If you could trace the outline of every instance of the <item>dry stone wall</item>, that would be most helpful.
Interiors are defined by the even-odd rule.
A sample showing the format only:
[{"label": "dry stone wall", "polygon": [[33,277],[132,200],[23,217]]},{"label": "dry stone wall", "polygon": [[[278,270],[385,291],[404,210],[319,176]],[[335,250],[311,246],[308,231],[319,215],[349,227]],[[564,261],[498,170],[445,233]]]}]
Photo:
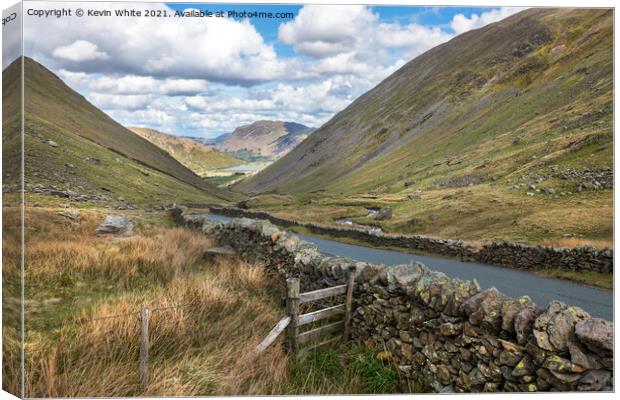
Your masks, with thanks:
[{"label": "dry stone wall", "polygon": [[303,292],[342,283],[349,265],[356,266],[356,283],[352,329],[352,339],[362,344],[388,349],[386,356],[393,360],[403,375],[437,392],[613,391],[613,326],[611,322],[592,317],[582,309],[554,301],[542,309],[526,296],[516,299],[508,297],[493,288],[482,291],[475,281],[461,281],[432,270],[419,263],[389,267],[358,262],[351,259],[323,256],[315,246],[279,229],[268,221],[243,218],[220,224],[187,215],[182,208],[172,212],[186,226],[201,230],[215,238],[222,245],[232,246],[245,260],[263,263],[269,271],[282,277],[300,276]]},{"label": "dry stone wall", "polygon": [[436,239],[420,235],[405,235],[377,233],[359,229],[329,226],[312,223],[300,222],[278,217],[266,212],[239,209],[234,207],[210,207],[214,212],[234,217],[245,217],[268,220],[280,226],[285,227],[297,226],[304,227],[315,233],[330,235],[336,237],[346,237],[360,240],[371,244],[383,246],[394,246],[413,249],[421,252],[456,257],[465,260],[476,261],[490,264],[530,270],[546,268],[557,268],[570,271],[592,271],[604,273],[613,273],[613,250],[607,249],[599,250],[593,247],[561,248],[542,246],[534,246],[505,241],[489,243],[478,249],[460,240]]}]

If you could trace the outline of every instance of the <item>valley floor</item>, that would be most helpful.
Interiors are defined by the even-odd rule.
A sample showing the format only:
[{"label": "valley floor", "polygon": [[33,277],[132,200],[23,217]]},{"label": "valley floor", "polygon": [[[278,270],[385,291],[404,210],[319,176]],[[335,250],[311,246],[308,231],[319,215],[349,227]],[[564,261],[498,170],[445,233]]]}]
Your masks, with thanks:
[{"label": "valley floor", "polygon": [[[380,351],[355,346],[309,353],[294,361],[289,359],[279,341],[253,360],[250,352],[265,336],[285,312],[280,303],[278,283],[265,274],[261,265],[250,265],[235,258],[205,257],[204,249],[212,246],[211,240],[199,233],[176,227],[166,213],[80,208],[78,216],[59,215],[68,209],[49,206],[26,209],[25,348],[25,395],[31,397],[158,396],[383,393],[414,389],[402,382],[393,366],[377,357]],[[3,212],[4,267],[3,304],[3,390],[19,394],[19,300],[20,292],[18,207],[4,207]],[[140,334],[139,310],[144,306],[152,308],[150,323],[150,380],[146,390],[140,387],[138,369]],[[131,236],[115,237],[95,236],[94,230],[109,213],[128,216],[136,226]]]},{"label": "valley floor", "polygon": [[[482,184],[470,187],[429,189],[410,194],[395,193],[360,195],[341,195],[330,193],[311,193],[299,196],[270,194],[256,196],[244,202],[248,208],[269,212],[281,217],[302,221],[341,226],[346,222],[379,228],[388,233],[418,234],[437,238],[463,240],[476,245],[491,241],[504,240],[536,245],[563,247],[572,247],[588,245],[601,249],[607,247],[613,248],[613,189],[589,190],[568,195],[550,195],[540,192],[530,196],[531,191],[526,187],[514,187],[504,184]],[[382,208],[391,209],[392,216],[382,220],[377,219],[376,211]]]}]

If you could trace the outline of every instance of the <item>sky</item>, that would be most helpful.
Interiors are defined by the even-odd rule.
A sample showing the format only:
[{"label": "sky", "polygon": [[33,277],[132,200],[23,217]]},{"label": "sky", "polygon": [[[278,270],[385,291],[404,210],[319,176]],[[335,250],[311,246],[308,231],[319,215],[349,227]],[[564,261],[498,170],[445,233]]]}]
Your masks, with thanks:
[{"label": "sky", "polygon": [[[163,11],[170,15],[190,9],[209,11],[256,11],[293,14],[288,18],[169,17],[165,18],[76,16],[51,18],[24,15],[24,54],[43,64],[99,108],[124,125],[148,127],[172,134],[210,138],[233,131],[238,126],[265,119],[292,121],[316,128],[413,58],[461,33],[500,20],[522,9],[512,7],[480,8],[339,5],[252,5],[136,3],[73,3],[64,4],[72,8],[111,10],[129,9]],[[62,3],[26,2],[25,9],[47,10],[62,7]]]}]

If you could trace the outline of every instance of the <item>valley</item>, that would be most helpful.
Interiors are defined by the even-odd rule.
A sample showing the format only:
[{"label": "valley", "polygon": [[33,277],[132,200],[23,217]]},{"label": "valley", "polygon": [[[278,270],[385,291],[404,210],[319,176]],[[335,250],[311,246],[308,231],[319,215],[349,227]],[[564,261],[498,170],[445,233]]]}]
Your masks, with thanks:
[{"label": "valley", "polygon": [[[492,239],[557,246],[593,245],[600,248],[612,246],[613,199],[613,137],[611,12],[603,10],[532,9],[457,37],[415,58],[331,119],[290,152],[254,176],[239,181],[231,189],[250,196],[242,205],[294,219],[337,225],[340,220],[377,227],[386,232],[418,234],[483,243]],[[368,215],[367,209],[388,209],[390,216],[380,219]]]},{"label": "valley", "polygon": [[[316,129],[293,121],[263,119],[261,112],[249,114],[255,121],[212,139],[185,136],[185,125],[161,132],[135,120],[127,128],[110,116],[128,113],[107,114],[33,58],[20,58],[3,70],[3,389],[30,397],[70,397],[373,394],[424,392],[613,391],[613,322],[613,282],[614,154],[613,10],[535,8],[456,36],[410,60]],[[184,87],[189,84],[195,97],[215,102],[228,84],[184,78],[181,74],[164,78],[177,111],[190,112]],[[284,321],[280,337],[261,353],[256,348]],[[200,135],[205,126],[223,127],[198,120],[186,131]],[[315,121],[283,112],[278,118]],[[329,329],[321,330],[317,313],[323,313]],[[125,76],[125,81],[152,82],[146,77]]]},{"label": "valley", "polygon": [[192,140],[146,128],[130,127],[131,131],[143,137],[167,152],[185,166],[199,176],[209,176],[211,171],[224,170],[228,168],[243,164],[243,160],[238,159],[227,153],[222,152]]}]

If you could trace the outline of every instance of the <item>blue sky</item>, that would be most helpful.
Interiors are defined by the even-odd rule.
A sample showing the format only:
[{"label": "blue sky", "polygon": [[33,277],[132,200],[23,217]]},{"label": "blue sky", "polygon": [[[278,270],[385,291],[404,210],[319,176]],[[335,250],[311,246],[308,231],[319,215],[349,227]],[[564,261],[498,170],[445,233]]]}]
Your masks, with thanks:
[{"label": "blue sky", "polygon": [[[255,5],[142,3],[140,8],[147,7],[172,13],[188,9],[236,11],[292,12],[294,19],[231,18],[121,18],[71,17],[55,19],[42,24],[34,17],[24,17],[25,53],[51,69],[93,103],[127,126],[145,126],[178,135],[212,137],[234,130],[237,126],[264,119],[293,121],[317,127],[411,59],[461,33],[507,17],[520,10],[515,8],[482,8],[330,5]],[[82,8],[115,10],[132,6],[124,3],[84,3]],[[43,9],[58,6],[42,2],[29,6]]]}]

